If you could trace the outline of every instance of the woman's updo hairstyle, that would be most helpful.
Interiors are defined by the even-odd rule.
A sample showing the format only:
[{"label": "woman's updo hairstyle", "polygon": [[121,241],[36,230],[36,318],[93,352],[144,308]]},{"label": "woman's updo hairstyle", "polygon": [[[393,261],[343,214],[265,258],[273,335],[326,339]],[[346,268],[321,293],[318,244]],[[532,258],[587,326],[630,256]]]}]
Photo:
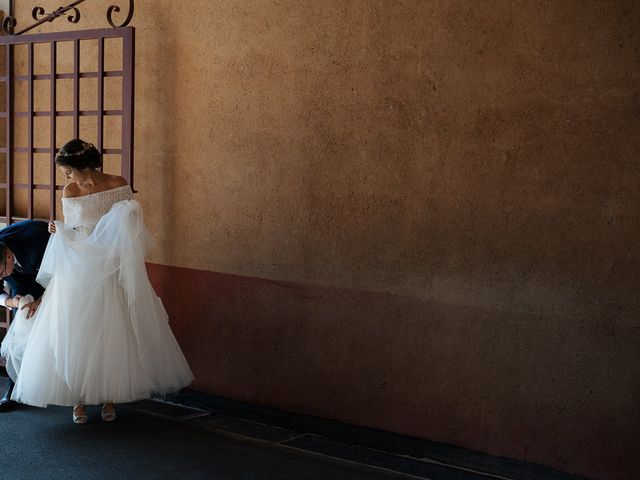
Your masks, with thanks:
[{"label": "woman's updo hairstyle", "polygon": [[102,156],[99,151],[95,148],[93,144],[84,141],[80,139],[73,139],[65,144],[60,150],[54,161],[59,165],[64,166],[68,166],[77,170],[82,170],[86,168],[91,168],[95,169],[102,166]]}]

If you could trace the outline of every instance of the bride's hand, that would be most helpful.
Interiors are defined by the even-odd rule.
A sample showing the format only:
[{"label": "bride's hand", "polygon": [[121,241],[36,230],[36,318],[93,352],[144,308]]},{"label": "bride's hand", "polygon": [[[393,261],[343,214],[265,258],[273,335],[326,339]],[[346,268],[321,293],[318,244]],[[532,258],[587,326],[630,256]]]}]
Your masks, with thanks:
[{"label": "bride's hand", "polygon": [[26,304],[20,309],[22,310],[27,309],[26,319],[27,318],[28,319],[34,316],[41,301],[42,297],[39,298],[31,303]]},{"label": "bride's hand", "polygon": [[52,221],[50,221],[48,225],[48,229],[49,233],[53,233],[52,234],[56,232],[56,226],[54,222]]}]

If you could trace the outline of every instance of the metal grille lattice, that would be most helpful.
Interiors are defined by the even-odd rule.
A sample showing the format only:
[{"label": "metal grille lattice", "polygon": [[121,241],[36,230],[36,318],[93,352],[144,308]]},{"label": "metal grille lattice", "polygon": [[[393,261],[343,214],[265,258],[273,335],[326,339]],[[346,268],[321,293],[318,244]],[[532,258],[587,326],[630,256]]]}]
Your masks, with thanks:
[{"label": "metal grille lattice", "polygon": [[[63,185],[57,174],[54,161],[59,147],[70,139],[80,137],[95,144],[105,157],[105,171],[123,175],[133,188],[134,28],[124,27],[80,31],[0,36],[0,72],[0,95],[4,95],[5,109],[0,114],[0,158],[4,175],[0,175],[0,213],[0,223],[7,225],[19,220],[39,218],[44,220],[55,219]],[[105,108],[105,99],[113,106],[115,96],[120,108]],[[120,88],[111,88],[105,98],[105,81]],[[8,327],[8,317],[6,322],[0,322],[0,327]],[[83,68],[82,63],[90,64],[90,68]],[[105,63],[105,59],[109,59],[109,69]],[[46,199],[40,193],[47,192]]]}]

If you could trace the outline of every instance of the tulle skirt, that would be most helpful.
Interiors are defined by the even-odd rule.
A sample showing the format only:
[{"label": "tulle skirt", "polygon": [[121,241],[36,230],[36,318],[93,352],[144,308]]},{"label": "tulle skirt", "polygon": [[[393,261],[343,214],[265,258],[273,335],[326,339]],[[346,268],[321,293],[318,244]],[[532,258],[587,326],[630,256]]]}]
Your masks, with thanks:
[{"label": "tulle skirt", "polygon": [[140,206],[135,200],[116,202],[88,236],[66,227],[62,222],[56,222],[57,231],[51,237],[37,278],[46,288],[26,343],[12,399],[35,406],[84,404],[121,403],[176,391],[191,383],[193,375],[169,326],[167,313],[148,280],[144,263],[144,257],[150,245],[149,235],[144,225]]},{"label": "tulle skirt", "polygon": [[17,309],[10,326],[0,346],[0,356],[4,358],[6,363],[5,368],[10,378],[15,382],[21,367],[21,365],[26,345],[32,329],[33,323],[33,319],[27,319],[27,310]]}]

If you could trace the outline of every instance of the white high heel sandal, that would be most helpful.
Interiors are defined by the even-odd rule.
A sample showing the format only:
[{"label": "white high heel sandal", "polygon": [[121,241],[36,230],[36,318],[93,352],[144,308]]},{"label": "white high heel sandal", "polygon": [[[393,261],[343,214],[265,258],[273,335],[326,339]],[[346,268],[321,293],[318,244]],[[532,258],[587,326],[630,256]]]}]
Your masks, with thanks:
[{"label": "white high heel sandal", "polygon": [[[72,413],[73,417],[73,422],[76,424],[86,424],[88,419],[87,414],[86,416],[86,411],[84,411],[84,405],[82,404],[78,404],[74,405]],[[76,414],[76,409],[80,409],[78,408],[83,408],[84,413],[80,414]]]},{"label": "white high heel sandal", "polygon": [[[111,422],[115,420],[116,419],[115,406],[112,404],[104,404],[102,408],[101,415],[102,420],[106,422]],[[107,405],[111,405],[113,411],[109,412],[105,412],[105,406]]]}]

